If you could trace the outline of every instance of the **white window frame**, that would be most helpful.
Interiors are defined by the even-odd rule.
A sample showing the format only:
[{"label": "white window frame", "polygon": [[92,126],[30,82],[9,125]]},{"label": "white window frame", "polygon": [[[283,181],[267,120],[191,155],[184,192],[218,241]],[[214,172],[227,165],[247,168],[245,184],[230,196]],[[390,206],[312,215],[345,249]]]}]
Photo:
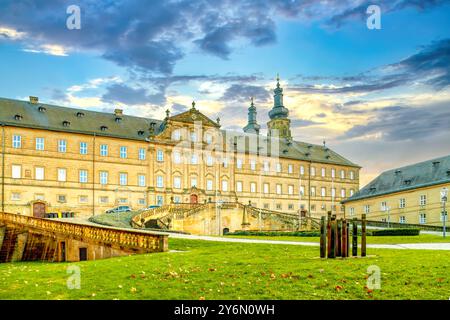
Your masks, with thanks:
[{"label": "white window frame", "polygon": [[13,148],[18,149],[20,149],[22,146],[22,139],[21,135],[13,135],[13,140],[12,142]]},{"label": "white window frame", "polygon": [[292,185],[288,185],[288,195],[293,195],[294,193],[294,186]]},{"label": "white window frame", "polygon": [[45,180],[45,168],[43,167],[35,167],[35,180]]},{"label": "white window frame", "polygon": [[41,150],[39,151],[45,150],[45,138],[36,138],[36,142],[35,147],[36,150]]},{"label": "white window frame", "polygon": [[281,195],[282,193],[282,184],[276,184],[276,194]]},{"label": "white window frame", "polygon": [[163,162],[164,160],[164,151],[162,150],[157,150],[156,157],[156,161],[159,162]]},{"label": "white window frame", "polygon": [[128,174],[123,172],[121,173],[119,173],[119,185],[123,186],[127,186],[128,184]]},{"label": "white window frame", "polygon": [[79,170],[79,183],[88,183],[88,171],[86,170]]},{"label": "white window frame", "polygon": [[109,151],[107,150],[109,149],[107,144],[101,144],[100,147],[100,156],[104,156],[104,157],[108,156]]},{"label": "white window frame", "polygon": [[177,189],[181,189],[181,177],[179,176],[174,176],[173,185],[174,183],[174,188]]},{"label": "white window frame", "polygon": [[197,177],[193,176],[194,177],[190,177],[190,186],[193,187],[198,187],[198,181]]},{"label": "white window frame", "polygon": [[242,192],[243,190],[243,186],[242,181],[237,181],[236,184],[236,191],[238,192]]},{"label": "white window frame", "polygon": [[406,199],[404,198],[400,198],[399,201],[399,208],[402,209],[406,208]]},{"label": "white window frame", "polygon": [[138,186],[141,187],[146,187],[146,175],[142,174],[139,174],[138,177]]},{"label": "white window frame", "polygon": [[106,171],[100,171],[99,174],[99,180],[101,185],[107,185],[108,183],[108,172]]},{"label": "white window frame", "polygon": [[242,159],[238,158],[236,161],[236,165],[237,169],[242,169],[243,162]]},{"label": "white window frame", "polygon": [[264,183],[263,186],[263,193],[265,194],[269,194],[270,192],[270,184],[268,183]]},{"label": "white window frame", "polygon": [[419,202],[420,206],[425,206],[427,203],[427,196],[425,195],[420,195],[419,198]]},{"label": "white window frame", "polygon": [[22,177],[22,166],[20,165],[12,165],[12,178],[15,179],[21,179]]},{"label": "white window frame", "polygon": [[222,180],[222,191],[224,192],[228,192],[228,180]]},{"label": "white window frame", "polygon": [[157,175],[156,178],[156,187],[159,188],[164,188],[164,177],[160,175]]},{"label": "white window frame", "polygon": [[63,168],[58,168],[57,171],[57,178],[59,182],[66,182],[67,180],[67,169]]},{"label": "white window frame", "polygon": [[288,164],[288,174],[293,174],[293,165],[292,164]]},{"label": "white window frame", "polygon": [[61,153],[66,153],[67,151],[67,140],[63,139],[59,139],[58,142],[58,152]]},{"label": "white window frame", "polygon": [[139,160],[146,160],[146,149],[144,148],[139,148],[138,157]]},{"label": "white window frame", "polygon": [[79,146],[80,150],[79,151],[81,155],[87,155],[88,153],[88,143],[86,142],[80,142],[80,148]]},{"label": "white window frame", "polygon": [[213,189],[213,180],[211,179],[207,179],[206,187],[207,191],[212,191]]},{"label": "white window frame", "polygon": [[128,148],[125,146],[120,146],[120,158],[125,159],[128,157]]},{"label": "white window frame", "polygon": [[250,192],[252,193],[256,193],[257,191],[257,186],[256,182],[251,182],[250,185]]}]

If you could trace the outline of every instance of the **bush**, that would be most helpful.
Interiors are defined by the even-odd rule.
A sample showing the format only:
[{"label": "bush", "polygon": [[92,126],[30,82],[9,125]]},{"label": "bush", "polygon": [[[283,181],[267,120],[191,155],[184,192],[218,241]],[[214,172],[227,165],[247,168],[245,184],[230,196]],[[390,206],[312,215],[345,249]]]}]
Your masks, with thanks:
[{"label": "bush", "polygon": [[276,236],[285,236],[306,237],[319,237],[321,232],[317,231],[295,231],[291,232],[277,231],[234,231],[236,232],[232,232],[225,234],[228,236],[238,235],[239,236],[267,236],[271,237]]},{"label": "bush", "polygon": [[420,233],[420,229],[414,228],[402,228],[400,229],[392,229],[372,230],[371,232],[372,236],[418,236]]}]

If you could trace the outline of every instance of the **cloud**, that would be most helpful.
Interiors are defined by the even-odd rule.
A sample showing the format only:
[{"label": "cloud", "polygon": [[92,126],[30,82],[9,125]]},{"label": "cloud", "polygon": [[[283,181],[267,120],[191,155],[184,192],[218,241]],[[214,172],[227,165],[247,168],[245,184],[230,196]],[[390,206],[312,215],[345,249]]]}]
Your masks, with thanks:
[{"label": "cloud", "polygon": [[270,94],[268,90],[262,86],[250,85],[234,84],[227,88],[220,100],[227,101],[232,101],[245,102],[249,103],[250,98],[253,96],[256,104],[260,103],[264,103],[268,102],[270,98]]},{"label": "cloud", "polygon": [[31,47],[23,49],[24,52],[37,53],[42,53],[55,56],[67,56],[68,54],[68,50],[62,46],[58,45],[43,44],[36,47]]},{"label": "cloud", "polygon": [[106,88],[106,93],[102,95],[102,100],[106,102],[120,102],[120,103],[132,105],[145,104],[149,102],[148,96],[146,90],[142,88],[132,88],[124,84],[114,84]]}]

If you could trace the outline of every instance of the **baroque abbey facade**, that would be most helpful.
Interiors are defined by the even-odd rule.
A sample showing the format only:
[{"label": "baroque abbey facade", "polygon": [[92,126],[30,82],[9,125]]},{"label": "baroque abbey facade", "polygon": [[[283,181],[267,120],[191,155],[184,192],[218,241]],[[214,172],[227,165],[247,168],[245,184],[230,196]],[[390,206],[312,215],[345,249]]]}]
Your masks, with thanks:
[{"label": "baroque abbey facade", "polygon": [[325,146],[295,141],[291,135],[289,113],[283,102],[283,91],[278,80],[274,93],[274,105],[269,114],[268,135],[261,135],[253,99],[248,111],[248,123],[241,132],[221,130],[220,119],[213,121],[200,112],[193,102],[191,110],[171,116],[168,110],[163,121],[126,115],[119,108],[112,113],[96,112],[43,104],[33,97],[28,101],[0,99],[1,147],[1,211],[42,217],[46,212],[72,211],[81,216],[97,215],[115,206],[127,205],[136,210],[152,205],[162,205],[172,203],[239,202],[270,210],[291,213],[307,212],[314,216],[320,216],[331,210],[339,215],[345,212],[340,202],[358,192],[360,167]]}]

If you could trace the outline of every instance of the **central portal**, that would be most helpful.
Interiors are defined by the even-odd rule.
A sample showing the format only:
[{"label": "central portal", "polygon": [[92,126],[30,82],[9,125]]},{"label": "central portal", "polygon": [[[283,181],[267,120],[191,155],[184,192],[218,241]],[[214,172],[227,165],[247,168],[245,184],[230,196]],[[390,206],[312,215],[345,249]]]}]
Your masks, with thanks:
[{"label": "central portal", "polygon": [[195,194],[191,194],[190,199],[190,203],[193,204],[197,204],[198,202],[198,196]]}]

